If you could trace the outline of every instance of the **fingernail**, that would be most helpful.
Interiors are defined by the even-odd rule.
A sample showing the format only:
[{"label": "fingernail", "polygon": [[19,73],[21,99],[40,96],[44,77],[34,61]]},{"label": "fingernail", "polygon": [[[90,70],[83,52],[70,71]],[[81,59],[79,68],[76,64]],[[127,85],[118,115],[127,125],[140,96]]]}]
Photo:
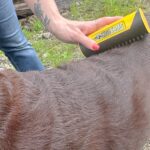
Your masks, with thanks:
[{"label": "fingernail", "polygon": [[100,46],[97,44],[93,44],[92,49],[97,51],[98,49],[99,51]]}]

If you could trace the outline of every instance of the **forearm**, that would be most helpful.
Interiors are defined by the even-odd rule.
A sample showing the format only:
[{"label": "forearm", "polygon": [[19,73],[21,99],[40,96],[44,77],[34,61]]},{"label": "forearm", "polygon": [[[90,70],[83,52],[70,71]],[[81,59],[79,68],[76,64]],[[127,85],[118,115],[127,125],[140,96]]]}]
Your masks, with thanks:
[{"label": "forearm", "polygon": [[103,27],[104,26],[109,24],[121,18],[119,17],[108,17],[100,18],[96,20],[90,21],[77,21],[69,20],[61,16],[59,12],[55,3],[55,0],[25,0],[36,16],[40,19],[41,19],[46,28],[47,29],[52,33],[59,39],[65,42],[74,43],[80,43],[89,49],[95,50],[99,50],[99,45],[93,40],[87,37],[86,35],[88,35]]},{"label": "forearm", "polygon": [[54,0],[25,0],[25,1],[34,13],[43,23],[46,28],[50,28],[49,27],[52,21],[53,22],[54,22],[61,18],[62,18],[62,17],[59,12],[55,2]]}]

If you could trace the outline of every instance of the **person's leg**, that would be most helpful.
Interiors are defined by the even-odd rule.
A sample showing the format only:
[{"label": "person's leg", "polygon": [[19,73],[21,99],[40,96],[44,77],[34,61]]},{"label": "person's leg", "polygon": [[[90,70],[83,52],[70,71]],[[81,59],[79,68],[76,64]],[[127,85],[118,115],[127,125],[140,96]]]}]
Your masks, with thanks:
[{"label": "person's leg", "polygon": [[39,70],[39,71],[44,70],[44,67],[36,54],[35,50],[34,50],[30,44],[26,39],[23,34],[20,27],[13,4],[12,0],[0,0],[0,48],[5,54],[11,62],[16,69],[16,70],[20,71]]}]

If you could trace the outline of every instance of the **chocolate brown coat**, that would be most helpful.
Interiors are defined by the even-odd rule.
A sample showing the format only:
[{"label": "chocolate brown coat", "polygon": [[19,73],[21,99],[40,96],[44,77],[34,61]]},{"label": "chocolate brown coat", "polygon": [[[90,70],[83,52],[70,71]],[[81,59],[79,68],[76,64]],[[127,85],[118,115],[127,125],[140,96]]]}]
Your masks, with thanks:
[{"label": "chocolate brown coat", "polygon": [[99,55],[88,58],[62,66],[58,68],[49,70],[42,72],[34,72],[20,73],[9,70],[0,71],[0,150],[141,150],[141,148],[150,135],[150,35],[145,39],[128,46],[111,50]]}]

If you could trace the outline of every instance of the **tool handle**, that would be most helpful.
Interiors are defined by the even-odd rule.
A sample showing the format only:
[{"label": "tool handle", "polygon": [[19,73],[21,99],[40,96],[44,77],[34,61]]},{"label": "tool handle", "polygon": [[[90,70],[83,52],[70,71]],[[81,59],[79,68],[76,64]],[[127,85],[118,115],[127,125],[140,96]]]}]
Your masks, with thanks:
[{"label": "tool handle", "polygon": [[142,10],[140,8],[139,10],[132,13],[119,20],[89,35],[88,37],[94,40],[100,45],[100,49],[97,51],[93,51],[90,49],[88,49],[82,45],[80,45],[81,50],[83,54],[87,57],[91,56],[92,55],[98,54],[105,51],[113,48],[122,46],[127,45],[135,41],[139,40],[144,37],[147,33],[150,33],[150,29],[147,21]]}]

